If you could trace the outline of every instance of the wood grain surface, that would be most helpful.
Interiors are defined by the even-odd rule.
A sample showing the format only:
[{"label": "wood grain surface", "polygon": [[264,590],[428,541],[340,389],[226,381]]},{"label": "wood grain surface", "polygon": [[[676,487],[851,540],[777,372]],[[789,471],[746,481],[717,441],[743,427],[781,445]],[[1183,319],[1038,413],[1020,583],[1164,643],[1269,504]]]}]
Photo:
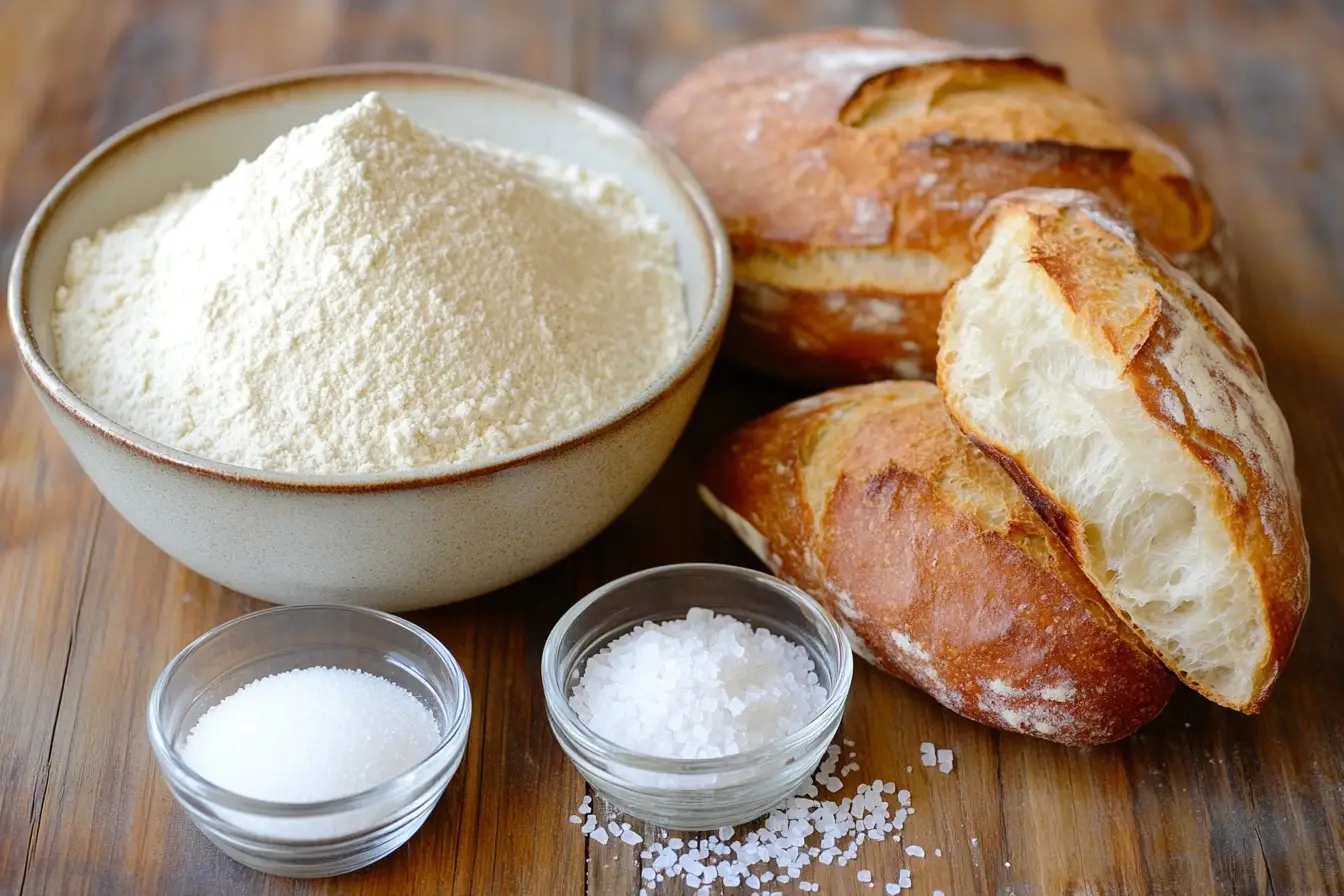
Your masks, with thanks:
[{"label": "wood grain surface", "polygon": [[[1245,719],[1181,692],[1161,718],[1121,745],[1080,752],[974,726],[867,666],[859,668],[844,729],[864,774],[911,789],[917,810],[905,831],[928,855],[911,859],[893,842],[864,845],[858,863],[808,875],[830,893],[873,893],[911,867],[917,894],[1344,894],[1344,450],[1344,13],[1340,0],[1076,0],[913,0],[909,2],[644,0],[301,0],[285,3],[172,0],[0,0],[0,261],[7,267],[24,221],[56,179],[101,138],[156,108],[210,87],[304,66],[352,61],[417,60],[480,66],[561,85],[638,116],[659,91],[702,57],[754,36],[835,23],[898,24],[972,41],[1021,44],[1069,67],[1074,82],[1139,118],[1191,151],[1233,224],[1246,294],[1245,318],[1294,433],[1313,558],[1313,604],[1294,658],[1263,715]],[[300,882],[260,876],[226,859],[187,822],[160,781],[143,733],[145,700],[158,671],[183,645],[212,626],[259,606],[172,563],[105,505],[42,417],[5,334],[0,350],[0,894],[449,893],[626,895],[639,890],[637,850],[618,843],[598,847],[565,821],[586,790],[552,738],[545,720],[537,662],[549,627],[570,602],[610,578],[654,564],[705,559],[749,565],[753,560],[695,501],[692,473],[712,438],[796,395],[721,364],[678,450],[647,493],[617,523],[574,557],[512,588],[454,607],[414,615],[457,655],[469,678],[476,706],[468,755],[438,809],[411,843],[373,868],[332,881]],[[952,775],[919,766],[919,743],[928,740],[957,751]],[[874,890],[856,881],[856,868],[873,870]]]}]

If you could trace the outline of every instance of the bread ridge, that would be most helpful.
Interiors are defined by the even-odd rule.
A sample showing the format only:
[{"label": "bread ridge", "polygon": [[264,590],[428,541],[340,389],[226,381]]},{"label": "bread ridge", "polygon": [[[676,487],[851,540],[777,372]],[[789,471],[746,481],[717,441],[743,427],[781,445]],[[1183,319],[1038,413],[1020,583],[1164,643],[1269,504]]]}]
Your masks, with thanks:
[{"label": "bread ridge", "polygon": [[808,591],[844,624],[857,651],[884,670],[924,690],[949,709],[981,723],[1071,745],[1093,745],[1121,739],[1161,712],[1176,682],[1113,614],[1055,537],[1032,511],[1008,476],[964,439],[948,417],[935,386],[918,381],[877,383],[835,390],[786,406],[733,432],[714,449],[701,477],[701,497],[775,573]]},{"label": "bread ridge", "polygon": [[[937,311],[943,293],[975,262],[967,230],[991,197],[1027,185],[1093,189],[1127,207],[1148,237],[1236,311],[1236,272],[1224,249],[1223,222],[1186,156],[1151,132],[1068,87],[1063,70],[1020,50],[975,47],[902,30],[839,28],[750,43],[706,61],[658,98],[646,117],[647,127],[676,150],[706,188],[729,232],[737,268],[739,309],[752,305],[752,293],[771,289],[787,298],[775,311],[738,314],[725,349],[734,360],[772,375],[822,385],[911,377],[934,378]],[[846,305],[876,299],[890,307],[890,338],[881,344],[850,328],[857,312]],[[847,257],[840,269],[827,263],[828,253]],[[897,115],[881,112],[897,99]]]},{"label": "bread ridge", "polygon": [[[1145,241],[1122,210],[1098,196],[1079,191],[1027,189],[999,196],[989,205],[972,230],[981,248],[994,239],[1000,227],[1026,220],[1025,251],[1054,288],[1051,298],[1067,310],[1078,347],[1110,358],[1149,416],[1218,484],[1218,517],[1230,536],[1235,560],[1250,563],[1260,592],[1262,619],[1269,646],[1254,675],[1251,696],[1241,702],[1215,692],[1195,679],[1118,606],[1117,611],[1183,681],[1213,701],[1250,714],[1259,711],[1293,646],[1309,599],[1309,563],[1290,433],[1266,386],[1264,366],[1253,344],[1233,317],[1193,279]],[[972,419],[951,381],[950,367],[957,363],[956,329],[961,320],[958,292],[969,287],[969,277],[949,293],[940,327],[939,382],[957,426],[1004,467],[1109,601],[1104,573],[1088,555],[1085,519],[1047,485],[1011,447],[997,442]],[[1139,308],[1114,299],[1125,278],[1139,278],[1145,299]]]}]

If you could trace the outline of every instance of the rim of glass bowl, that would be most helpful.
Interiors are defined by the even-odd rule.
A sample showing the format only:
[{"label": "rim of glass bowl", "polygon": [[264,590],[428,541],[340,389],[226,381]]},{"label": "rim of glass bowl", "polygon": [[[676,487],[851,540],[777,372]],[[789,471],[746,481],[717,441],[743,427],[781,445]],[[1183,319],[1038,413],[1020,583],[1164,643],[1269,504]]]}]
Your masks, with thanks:
[{"label": "rim of glass bowl", "polygon": [[[692,775],[721,773],[750,767],[807,746],[817,737],[819,723],[828,723],[847,699],[853,676],[852,650],[841,626],[818,602],[799,588],[770,574],[744,567],[711,563],[682,563],[664,565],[635,572],[609,582],[591,592],[571,607],[554,626],[545,644],[542,657],[543,691],[550,715],[564,728],[564,734],[583,754],[640,771]],[[835,682],[821,710],[803,726],[782,739],[751,750],[719,757],[690,759],[657,756],[631,750],[604,737],[582,722],[569,704],[566,684],[560,680],[560,641],[584,611],[599,600],[633,581],[673,570],[705,572],[757,580],[788,598],[818,619],[838,647],[839,659]]]},{"label": "rim of glass bowl", "polygon": [[[465,674],[456,659],[439,640],[421,627],[394,615],[373,609],[341,604],[299,604],[272,607],[240,616],[209,630],[184,647],[160,673],[149,699],[147,725],[151,746],[172,785],[194,798],[216,806],[253,815],[283,818],[300,818],[350,811],[396,799],[402,802],[423,785],[424,770],[449,752],[464,749],[471,718],[471,697]],[[273,801],[243,795],[214,784],[197,773],[184,762],[158,722],[166,686],[181,663],[205,642],[233,627],[266,615],[309,611],[314,610],[349,612],[400,627],[430,647],[448,669],[449,677],[461,697],[445,716],[444,729],[436,748],[419,762],[397,776],[363,791],[322,801],[301,803]]]}]

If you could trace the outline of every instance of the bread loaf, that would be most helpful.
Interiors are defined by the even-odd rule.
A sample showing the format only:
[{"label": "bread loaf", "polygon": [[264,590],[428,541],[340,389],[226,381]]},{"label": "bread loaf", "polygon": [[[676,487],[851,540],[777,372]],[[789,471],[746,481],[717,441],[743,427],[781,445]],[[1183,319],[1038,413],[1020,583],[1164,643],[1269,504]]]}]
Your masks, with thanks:
[{"label": "bread loaf", "polygon": [[989,198],[1021,186],[1076,187],[1112,198],[1133,215],[1142,233],[1229,305],[1235,300],[1235,279],[1213,203],[1183,155],[1154,135],[1067,86],[1062,70],[1016,51],[975,48],[906,31],[846,28],[744,45],[706,62],[665,93],[652,108],[645,123],[688,163],[713,200],[732,238],[738,286],[725,351],[741,363],[787,379],[828,386],[892,378],[933,377],[941,296],[974,262],[968,229]]},{"label": "bread loaf", "polygon": [[948,708],[982,723],[1072,745],[1102,744],[1126,736],[1160,712],[1176,682],[1119,621],[1005,473],[955,430],[935,386],[924,382],[886,382],[836,390],[792,404],[733,433],[713,452],[702,478],[701,495],[772,570],[815,596],[845,625],[856,651],[883,669],[923,689]]},{"label": "bread loaf", "polygon": [[1187,683],[1220,704],[1252,713],[1260,707],[1292,648],[1308,599],[1308,559],[1290,434],[1266,384],[1260,359],[1242,329],[1208,294],[1143,241],[1120,211],[1094,196],[1072,191],[1029,190],[1000,197],[989,207],[977,230],[985,250],[971,273],[949,293],[942,322],[939,382],[952,414],[963,429],[1002,462],[1111,605]]}]

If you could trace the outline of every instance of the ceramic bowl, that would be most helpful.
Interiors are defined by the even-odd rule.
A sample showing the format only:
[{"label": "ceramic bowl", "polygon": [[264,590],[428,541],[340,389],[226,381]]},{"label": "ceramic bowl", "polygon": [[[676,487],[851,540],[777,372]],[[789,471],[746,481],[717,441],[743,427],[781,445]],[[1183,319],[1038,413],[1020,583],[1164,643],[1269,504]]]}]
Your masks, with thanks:
[{"label": "ceramic bowl", "polygon": [[[679,161],[636,125],[592,102],[548,87],[479,72],[439,67],[337,67],[292,75],[205,95],[147,118],[105,141],[64,177],[42,203],[21,238],[9,281],[8,309],[20,356],[45,410],[81,466],[116,510],[157,546],[187,566],[237,591],[275,603],[339,602],[399,611],[462,600],[522,579],[562,558],[596,535],[628,506],[665,461],[698,399],[721,339],[729,303],[731,263],[726,239],[705,195]],[[542,153],[616,175],[668,221],[675,240],[692,335],[678,360],[655,383],[615,413],[555,440],[478,463],[375,475],[305,475],[265,472],[202,459],[150,440],[96,411],[65,384],[53,367],[52,306],[71,242],[156,203],[185,184],[205,186],[292,128],[350,104],[374,89],[421,124],[454,138],[486,140],[519,150]]]}]

